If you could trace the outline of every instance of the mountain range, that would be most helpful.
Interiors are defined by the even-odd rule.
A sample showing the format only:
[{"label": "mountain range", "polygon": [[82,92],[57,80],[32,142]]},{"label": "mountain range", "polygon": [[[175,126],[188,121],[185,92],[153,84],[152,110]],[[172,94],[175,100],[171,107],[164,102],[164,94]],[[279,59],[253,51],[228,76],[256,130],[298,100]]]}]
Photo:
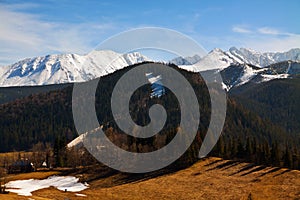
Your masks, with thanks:
[{"label": "mountain range", "polygon": [[274,53],[270,52],[266,53],[262,53],[255,51],[251,49],[243,48],[238,49],[235,47],[231,47],[228,51],[224,51],[218,48],[216,48],[210,52],[204,57],[202,58],[197,55],[192,57],[188,57],[184,58],[180,57],[173,59],[171,62],[178,65],[193,65],[195,71],[202,71],[208,69],[219,68],[225,68],[230,65],[239,63],[240,64],[248,64],[256,66],[261,68],[266,67],[272,64],[284,61],[292,60],[293,61],[300,61],[300,49],[298,48],[292,49],[286,52],[279,53],[281,52]]},{"label": "mountain range", "polygon": [[[47,85],[77,82],[84,82],[106,75],[130,65],[146,61],[150,61],[150,59],[138,52],[129,53],[124,55],[108,50],[94,51],[85,55],[70,54],[52,55],[25,59],[8,66],[0,67],[0,87],[25,86]],[[216,70],[220,71],[223,77],[224,87],[229,90],[234,87],[242,85],[250,81],[258,83],[268,81],[274,79],[278,79],[291,77],[300,73],[300,49],[298,48],[281,53],[261,53],[250,49],[242,48],[238,49],[233,47],[226,51],[216,48],[202,58],[198,55],[183,58],[179,57],[169,61],[164,61],[178,65],[179,67],[188,71],[197,72],[209,70]]]},{"label": "mountain range", "polygon": [[[164,96],[151,98],[151,93],[157,91],[157,87],[151,87],[165,79],[158,74],[145,74],[150,84],[141,87],[135,91],[131,98],[130,113],[136,123],[142,125],[149,123],[148,109],[152,104],[160,103],[168,112],[167,124],[164,130],[167,135],[160,134],[157,140],[153,138],[143,141],[139,140],[133,145],[133,139],[124,137],[115,124],[111,111],[111,94],[117,81],[132,68],[141,66],[147,58],[138,53],[134,53],[123,55],[108,51],[95,51],[88,55],[82,56],[70,54],[64,55],[55,55],[25,60],[8,67],[10,73],[5,73],[7,81],[11,81],[12,85],[31,83],[43,85],[31,87],[27,86],[0,87],[0,128],[0,151],[5,152],[15,150],[30,150],[35,143],[42,142],[50,142],[58,152],[77,136],[72,115],[72,82],[89,80],[101,75],[97,90],[95,106],[99,122],[115,140],[119,146],[126,146],[128,140],[128,148],[136,149],[140,144],[145,144],[147,150],[159,147],[172,138],[180,119],[180,114],[176,98],[169,89],[165,88]],[[180,167],[184,163],[191,163],[198,155],[198,146],[209,123],[210,107],[209,95],[203,80],[199,74],[191,71],[202,71],[201,63],[207,62],[216,63],[214,67],[206,70],[220,72],[223,77],[224,86],[228,91],[226,119],[222,135],[214,151],[214,155],[232,159],[237,158],[260,164],[299,168],[300,158],[299,148],[300,144],[300,124],[299,120],[300,108],[299,104],[300,92],[299,60],[290,57],[285,60],[271,60],[268,66],[257,66],[240,60],[219,49],[215,49],[202,58],[195,56],[187,58],[176,58],[178,65],[172,64],[174,60],[164,65],[175,68],[189,80],[198,98],[201,116],[198,135],[194,144],[185,155],[183,162],[179,161]],[[37,77],[44,78],[48,76],[55,83],[56,78],[63,77],[67,79],[57,79],[58,84],[52,84],[45,79],[32,79]],[[109,65],[110,61],[115,56],[120,56],[118,60]],[[272,155],[278,153],[277,159],[273,160]],[[137,77],[133,77],[130,82],[135,81]],[[82,95],[81,99],[85,99],[87,95]],[[284,53],[289,56],[295,53]],[[83,63],[86,69],[80,68]],[[138,63],[126,67],[130,63]],[[59,165],[63,166],[62,162],[58,161]],[[20,81],[13,83],[14,79]],[[198,104],[190,104],[194,106]]]}]

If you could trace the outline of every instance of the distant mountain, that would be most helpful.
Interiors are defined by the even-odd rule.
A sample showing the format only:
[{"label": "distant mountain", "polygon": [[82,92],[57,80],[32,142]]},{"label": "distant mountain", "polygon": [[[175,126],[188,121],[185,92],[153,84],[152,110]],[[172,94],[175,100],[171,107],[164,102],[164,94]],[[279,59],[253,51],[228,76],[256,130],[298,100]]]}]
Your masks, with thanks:
[{"label": "distant mountain", "polygon": [[289,50],[289,51],[281,53],[261,53],[250,49],[242,48],[238,49],[232,46],[227,52],[217,48],[208,53],[206,56],[200,59],[196,62],[189,64],[188,58],[185,60],[182,58],[173,59],[171,62],[174,64],[178,65],[182,68],[191,71],[196,72],[213,69],[223,69],[232,65],[242,64],[246,64],[253,65],[258,67],[263,68],[272,64],[285,61],[300,61],[300,49],[298,48]]},{"label": "distant mountain", "polygon": [[250,49],[242,48],[238,49],[234,47],[232,47],[225,53],[234,58],[238,61],[242,61],[244,63],[251,64],[260,67],[265,67],[272,64],[284,61],[292,60],[293,61],[300,61],[300,49],[298,48],[292,49],[286,52],[280,53],[279,52],[275,53],[269,53],[271,52],[265,53],[261,53]]},{"label": "distant mountain", "polygon": [[171,60],[170,63],[172,63],[178,65],[191,65],[196,63],[200,61],[201,59],[202,58],[198,55],[193,55],[195,56],[187,57],[178,57]]},{"label": "distant mountain", "polygon": [[243,62],[239,62],[233,58],[232,58],[223,51],[220,49],[214,49],[204,57],[197,62],[193,64],[189,65],[180,65],[180,63],[177,63],[173,61],[172,63],[177,65],[181,68],[186,70],[194,72],[198,72],[213,69],[222,69],[234,64],[242,63]]},{"label": "distant mountain", "polygon": [[[93,51],[86,55],[69,54],[53,55],[49,55],[42,57],[31,58],[22,60],[14,64],[8,66],[0,67],[0,87],[25,86],[45,85],[88,81],[114,72],[127,66],[145,61],[151,61],[147,57],[137,52],[122,55],[112,51],[107,50],[103,51]],[[197,72],[209,70],[220,70],[226,77],[224,81],[225,87],[228,90],[233,87],[242,85],[251,80],[258,83],[267,81],[278,78],[284,78],[291,77],[290,75],[299,73],[300,49],[292,49],[289,51],[281,53],[260,53],[249,49],[243,48],[238,49],[233,47],[226,51],[219,49],[215,49],[202,58],[197,55],[189,57],[178,57],[166,62],[172,63],[188,71]],[[116,57],[118,59],[112,62]]]},{"label": "distant mountain", "polygon": [[[185,64],[189,61],[182,58],[173,59],[171,62],[178,65],[183,69],[194,72],[198,72],[210,70],[219,71],[222,75],[225,89],[228,90],[232,89],[233,87],[237,87],[250,82],[258,83],[265,82],[275,79],[291,78],[296,75],[300,74],[300,49],[291,49],[290,51],[281,53],[261,53],[248,49],[242,48],[238,49],[233,47],[226,52],[217,48],[208,53],[206,56],[191,64]],[[180,63],[186,63],[183,65]]]},{"label": "distant mountain", "polygon": [[[87,81],[113,72],[124,67],[137,63],[149,60],[149,59],[137,52],[122,55],[112,51],[94,51],[86,55],[69,54],[55,55],[49,55],[42,57],[31,58],[22,60],[12,65],[0,68],[0,86],[4,87],[13,86],[45,85]],[[118,59],[112,62],[116,57]]]},{"label": "distant mountain", "polygon": [[300,61],[284,61],[278,63],[272,64],[263,68],[260,68],[253,65],[247,64],[233,64],[221,70],[220,72],[222,76],[224,84],[226,85],[226,89],[229,90],[234,87],[240,86],[249,82],[258,84],[259,83],[266,82],[275,79],[281,79],[292,78],[295,76],[300,74]]}]

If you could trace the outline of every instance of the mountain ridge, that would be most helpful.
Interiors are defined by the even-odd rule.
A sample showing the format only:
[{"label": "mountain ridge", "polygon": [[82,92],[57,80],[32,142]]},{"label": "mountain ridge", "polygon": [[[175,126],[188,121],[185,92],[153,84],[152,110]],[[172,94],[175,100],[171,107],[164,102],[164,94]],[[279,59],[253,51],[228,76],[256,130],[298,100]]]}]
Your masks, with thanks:
[{"label": "mountain ridge", "polygon": [[[134,52],[125,54],[121,54],[108,50],[93,51],[86,55],[70,54],[47,55],[39,57],[29,58],[19,61],[11,65],[0,67],[0,87],[25,86],[46,85],[79,82],[84,82],[106,75],[130,65],[146,61],[152,60],[138,52]],[[259,71],[259,68],[265,68],[272,65],[290,60],[293,62],[300,62],[300,48],[292,49],[286,52],[266,53],[261,53],[250,49],[231,47],[227,52],[217,48],[211,51],[202,58],[198,55],[187,57],[178,57],[166,62],[172,63],[177,65],[181,68],[190,71],[197,72],[214,69],[221,70],[225,70],[230,67],[243,65],[247,66],[254,65]],[[265,76],[263,80],[270,80],[276,78],[287,78],[287,76],[280,76],[276,77],[273,73],[272,76]],[[232,86],[227,85],[228,89]],[[250,69],[248,66],[244,69]]]},{"label": "mountain ridge", "polygon": [[[200,71],[214,69],[223,69],[231,65],[242,64],[248,64],[256,66],[260,68],[266,67],[272,64],[290,60],[291,61],[300,61],[300,48],[295,48],[290,50],[286,52],[270,52],[262,53],[255,51],[251,49],[242,48],[238,49],[235,47],[231,47],[228,51],[224,51],[218,48],[216,48],[211,51],[205,56],[196,62],[190,64],[190,71]],[[171,62],[174,64],[181,65],[181,63],[188,63],[183,61],[180,63],[175,63],[176,59],[173,59]],[[188,68],[183,66],[183,68],[189,69]]]},{"label": "mountain ridge", "polygon": [[82,56],[77,54],[68,54],[50,55],[39,57],[25,59],[11,65],[3,67],[5,68],[0,71],[0,85],[5,87],[12,86],[25,86],[44,85],[65,83],[80,82],[88,81],[113,72],[124,67],[141,62],[150,60],[149,59],[137,52],[130,53],[122,55],[112,51],[107,50],[105,51],[93,51],[88,54]]},{"label": "mountain ridge", "polygon": [[277,63],[272,64],[263,68],[259,68],[253,65],[245,64],[235,64],[225,68],[220,71],[221,75],[222,75],[223,81],[226,86],[227,90],[229,90],[234,87],[237,87],[250,82],[256,84],[270,81],[276,79],[283,79],[292,78],[300,73],[300,61],[288,61],[284,61]]}]

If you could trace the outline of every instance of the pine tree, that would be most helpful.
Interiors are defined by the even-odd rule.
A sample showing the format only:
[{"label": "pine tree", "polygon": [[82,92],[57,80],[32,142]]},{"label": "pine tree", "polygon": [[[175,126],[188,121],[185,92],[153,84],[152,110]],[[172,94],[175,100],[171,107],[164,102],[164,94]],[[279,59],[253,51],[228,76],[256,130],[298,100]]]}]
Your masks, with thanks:
[{"label": "pine tree", "polygon": [[286,147],[284,156],[283,161],[284,159],[284,166],[288,168],[292,168],[293,167],[292,165],[293,161],[292,160],[292,156],[290,150],[288,146],[288,144],[286,144]]},{"label": "pine tree", "polygon": [[250,137],[248,137],[246,143],[246,150],[247,158],[252,161],[253,149],[252,141],[251,141]]},{"label": "pine tree", "polygon": [[245,150],[244,145],[241,139],[239,138],[237,141],[237,157],[240,158],[245,158]]},{"label": "pine tree", "polygon": [[217,153],[219,157],[223,157],[225,154],[225,146],[223,137],[221,136],[218,141],[217,146]]},{"label": "pine tree", "polygon": [[280,154],[278,144],[277,142],[273,142],[271,150],[271,164],[274,166],[280,166]]},{"label": "pine tree", "polygon": [[271,155],[269,143],[268,144],[267,140],[265,140],[263,146],[264,157],[263,160],[264,160],[263,164],[268,164],[270,163],[270,159]]}]

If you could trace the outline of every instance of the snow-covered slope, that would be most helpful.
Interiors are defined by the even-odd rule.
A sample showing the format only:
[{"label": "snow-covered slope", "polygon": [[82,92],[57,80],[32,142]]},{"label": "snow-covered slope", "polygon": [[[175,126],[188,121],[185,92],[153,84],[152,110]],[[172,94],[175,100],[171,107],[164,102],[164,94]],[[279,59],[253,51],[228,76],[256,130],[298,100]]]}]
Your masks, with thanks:
[{"label": "snow-covered slope", "polygon": [[288,50],[290,51],[279,53],[281,52],[273,53],[268,52],[266,53],[261,53],[250,49],[242,48],[238,49],[234,47],[232,47],[226,53],[231,56],[236,58],[244,62],[245,63],[255,65],[261,67],[263,67],[276,63],[289,60],[298,61],[300,61],[300,50],[299,48]]},{"label": "snow-covered slope", "polygon": [[[232,46],[227,52],[217,48],[210,52],[204,57],[194,64],[189,64],[181,59],[178,58],[171,60],[181,68],[189,71],[198,72],[212,70],[221,72],[223,79],[223,88],[227,90],[247,83],[251,81],[257,83],[268,81],[275,79],[279,79],[292,77],[294,75],[300,74],[300,49],[292,49],[289,51],[281,53],[261,53],[250,49],[242,48],[238,49]],[[180,64],[184,62],[184,66]]]},{"label": "snow-covered slope", "polygon": [[220,49],[215,49],[212,51],[204,57],[197,62],[191,65],[180,65],[180,63],[176,63],[178,64],[180,68],[190,71],[196,72],[214,69],[222,69],[227,67],[231,65],[239,62],[230,57],[224,52]]},{"label": "snow-covered slope", "polygon": [[242,48],[238,49],[233,47],[227,51],[223,51],[217,48],[213,50],[201,59],[194,63],[190,63],[186,60],[180,57],[172,60],[171,62],[178,65],[182,68],[187,70],[196,72],[208,70],[213,69],[223,69],[232,65],[239,64],[247,64],[254,65],[258,67],[265,67],[279,62],[291,60],[292,61],[300,61],[300,48],[292,49],[286,52],[280,53],[261,53],[250,49]]},{"label": "snow-covered slope", "polygon": [[[0,87],[14,86],[37,85],[43,85],[87,81],[113,72],[126,66],[145,61],[149,59],[137,52],[122,55],[112,51],[95,51],[83,56],[75,54],[50,55],[22,60],[12,65],[0,68]],[[116,57],[117,59],[112,62]]]},{"label": "snow-covered slope", "polygon": [[[55,55],[50,55],[42,57],[31,58],[20,61],[12,65],[0,67],[0,87],[34,85],[44,85],[87,81],[113,72],[126,66],[145,61],[149,61],[149,59],[137,52],[122,55],[112,51],[107,50],[105,51],[94,51],[86,55],[69,54]],[[293,71],[299,74],[299,70],[294,63],[289,73],[284,73],[277,70],[285,67],[275,65],[287,61],[300,62],[300,49],[292,49],[289,51],[281,53],[262,53],[252,50],[244,48],[238,49],[233,47],[226,51],[219,49],[215,49],[202,58],[197,55],[185,58],[179,57],[168,62],[178,65],[181,68],[190,71],[196,72],[210,70],[214,69],[223,70],[231,66],[244,66],[244,76],[240,76],[239,84],[246,83],[250,78],[256,76],[248,74],[261,74],[260,81],[266,81],[276,77],[289,77],[281,74],[291,74]],[[233,76],[240,70],[229,68]],[[263,74],[258,70],[263,68],[266,73]],[[257,66],[258,69],[250,69],[252,65]],[[268,70],[264,69],[271,65],[274,67]],[[118,58],[115,61],[111,62],[114,58]],[[273,71],[273,74],[268,72]],[[246,74],[248,78],[245,78]]]},{"label": "snow-covered slope", "polygon": [[234,87],[237,87],[241,85],[245,84],[249,82],[255,83],[259,83],[269,81],[275,79],[291,78],[296,75],[300,74],[300,61],[284,61],[278,63],[272,64],[263,68],[262,68],[247,64],[236,64],[220,70],[223,80],[224,84],[224,88],[228,90]]}]

